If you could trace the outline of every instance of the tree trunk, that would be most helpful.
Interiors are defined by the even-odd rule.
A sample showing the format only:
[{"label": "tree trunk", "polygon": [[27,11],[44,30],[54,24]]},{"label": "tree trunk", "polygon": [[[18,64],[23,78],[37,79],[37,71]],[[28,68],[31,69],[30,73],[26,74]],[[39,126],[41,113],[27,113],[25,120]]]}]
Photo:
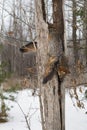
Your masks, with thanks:
[{"label": "tree trunk", "polygon": [[[64,109],[65,111],[64,102],[64,89],[62,85],[60,84],[59,77],[57,71],[58,71],[56,67],[56,70],[55,67],[58,59],[59,61],[63,55],[63,36],[64,28],[62,28],[63,26],[63,20],[62,22],[60,25],[62,27],[56,29],[56,25],[55,24],[52,26],[55,26],[51,28],[47,27],[50,25],[47,25],[43,18],[42,5],[41,0],[37,0],[39,1],[35,1],[36,11],[36,23],[37,41],[38,42],[37,49],[38,47],[37,54],[37,60],[38,78],[38,86],[40,89],[40,95],[41,109],[43,113],[41,113],[42,121],[43,125],[42,125],[43,130],[65,130],[65,124]],[[59,24],[63,19],[62,10],[62,3],[61,1],[59,7],[61,8],[61,12],[60,13],[61,17],[57,16],[59,17]],[[51,64],[53,65],[51,67],[50,60],[53,58],[54,61],[55,59],[55,63]],[[49,72],[50,70],[52,74],[48,74]],[[57,8],[54,10],[57,11]],[[58,25],[57,23],[57,27],[59,27]],[[58,0],[56,1],[58,2]],[[58,3],[56,4],[58,5]],[[52,68],[52,72],[51,70]],[[47,73],[48,75],[47,77]]]},{"label": "tree trunk", "polygon": [[72,22],[73,30],[72,36],[73,42],[74,51],[73,49],[74,56],[75,62],[76,64],[78,60],[78,53],[77,40],[77,33],[76,35],[77,29],[77,24],[76,11],[76,7],[77,9],[76,4],[76,0],[71,1],[73,2],[73,22],[72,20],[73,24]]},{"label": "tree trunk", "polygon": [[84,0],[84,15],[85,17],[83,23],[83,36],[85,40],[85,49],[86,61],[85,59],[86,63],[86,68],[87,66],[87,0]]}]

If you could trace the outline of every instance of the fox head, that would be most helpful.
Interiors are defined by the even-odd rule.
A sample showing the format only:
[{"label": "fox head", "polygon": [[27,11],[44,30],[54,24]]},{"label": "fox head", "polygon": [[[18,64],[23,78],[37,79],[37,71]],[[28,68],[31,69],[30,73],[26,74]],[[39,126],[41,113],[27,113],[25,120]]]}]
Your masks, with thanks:
[{"label": "fox head", "polygon": [[37,48],[37,42],[29,42],[29,43],[25,45],[20,48],[20,52],[24,53],[27,52],[35,52]]}]

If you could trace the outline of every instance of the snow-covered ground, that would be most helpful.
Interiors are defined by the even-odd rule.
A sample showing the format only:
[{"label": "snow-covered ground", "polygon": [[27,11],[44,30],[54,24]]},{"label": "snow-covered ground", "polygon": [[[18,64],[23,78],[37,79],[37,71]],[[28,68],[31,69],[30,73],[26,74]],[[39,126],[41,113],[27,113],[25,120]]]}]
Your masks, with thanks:
[{"label": "snow-covered ground", "polygon": [[65,105],[66,103],[65,108],[65,122],[66,126],[65,124],[66,130],[87,130],[87,113],[86,115],[87,109],[87,100],[84,99],[84,94],[83,96],[84,91],[83,89],[83,93],[80,93],[79,91],[79,96],[82,100],[84,104],[84,107],[86,108],[82,109],[81,107],[81,109],[77,107],[74,106],[75,100],[70,98],[70,97],[69,93],[66,93],[66,95],[65,102],[66,102]]},{"label": "snow-covered ground", "polygon": [[[32,96],[32,91],[30,90],[21,90],[23,91],[19,91],[17,95],[17,92],[16,94],[12,93],[14,94],[11,93],[11,95],[12,95],[16,98],[17,102],[11,101],[6,101],[6,105],[7,103],[10,108],[11,108],[9,112],[9,122],[3,123],[0,124],[0,130],[28,130],[26,122],[24,117],[23,112],[30,117],[30,124],[29,122],[31,129],[32,130],[41,130],[41,123],[40,116],[39,105],[39,101],[37,96],[33,97],[35,96]],[[8,94],[10,93],[6,94],[6,95],[10,95]],[[21,109],[19,108],[21,107]],[[22,109],[22,111],[20,110]],[[20,104],[20,107],[19,106]]]},{"label": "snow-covered ground", "polygon": [[[14,94],[11,93],[12,96],[13,94],[16,99],[18,101],[16,102],[8,100],[7,99],[6,104],[11,108],[9,112],[9,122],[3,123],[0,124],[0,130],[28,130],[26,122],[24,117],[23,112],[27,115],[29,115],[30,119],[30,124],[31,130],[41,130],[41,122],[40,117],[39,104],[39,100],[37,96],[32,96],[32,91],[30,90],[22,90],[15,94],[13,93]],[[87,104],[86,99],[84,103],[85,103],[85,109],[81,109],[74,107],[71,99],[68,93],[66,91],[66,103],[65,108],[66,130],[86,130],[87,128],[87,114],[84,113],[87,111],[86,106]],[[22,108],[22,112],[21,110],[19,106],[18,107],[18,103],[21,107]],[[6,95],[10,95],[10,93],[6,93]]]}]

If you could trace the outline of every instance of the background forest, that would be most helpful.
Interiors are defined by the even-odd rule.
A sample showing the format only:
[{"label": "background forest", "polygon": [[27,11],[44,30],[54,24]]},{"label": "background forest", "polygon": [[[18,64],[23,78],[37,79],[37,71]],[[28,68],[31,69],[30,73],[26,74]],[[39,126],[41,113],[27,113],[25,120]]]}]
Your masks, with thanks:
[{"label": "background forest", "polygon": [[[1,129],[3,130],[7,129],[7,127],[11,130],[16,130],[20,128],[24,130],[28,129],[30,130],[34,130],[36,126],[33,127],[33,121],[36,122],[35,120],[39,120],[38,126],[38,129],[43,129],[47,128],[50,123],[47,116],[44,120],[44,110],[44,106],[51,111],[46,105],[43,106],[44,102],[46,103],[49,98],[45,99],[44,95],[47,96],[51,93],[51,89],[49,87],[47,90],[39,88],[41,81],[39,81],[39,85],[37,79],[41,79],[37,76],[40,70],[37,73],[36,65],[38,64],[37,62],[36,53],[39,57],[40,51],[39,49],[38,53],[35,51],[29,51],[25,53],[20,53],[20,48],[33,41],[33,42],[37,41],[38,35],[37,29],[38,25],[36,21],[37,11],[36,5],[34,0],[26,0],[28,1],[22,0],[0,0],[0,57],[0,106],[1,104],[0,111],[0,122],[9,122],[8,116],[11,110],[11,103],[12,101],[14,111],[18,110],[19,116],[21,112],[23,117],[21,120],[24,119],[26,123],[24,125],[21,125],[17,128],[14,127],[14,123],[12,128],[9,128],[7,123],[4,128],[4,124],[0,124]],[[68,123],[70,116],[68,116],[68,111],[75,113],[77,112],[73,109],[77,109],[86,114],[84,115],[76,114],[77,116],[81,115],[85,119],[82,121],[87,120],[85,116],[87,114],[86,105],[87,105],[86,101],[87,97],[87,87],[86,89],[87,83],[87,0],[64,0],[63,6],[64,26],[64,41],[65,55],[67,58],[69,69],[69,73],[64,78],[63,83],[62,83],[65,89],[66,96],[65,97],[65,113],[66,117],[65,117],[65,122],[66,130],[71,130],[75,129],[82,130],[82,126],[78,129],[77,125],[68,126]],[[45,13],[43,17],[46,21],[45,22],[49,25],[54,25],[54,10],[53,5],[56,0],[44,0],[45,6]],[[27,105],[29,101],[29,105],[26,109],[24,106],[27,106],[20,100],[25,98]],[[43,122],[47,119],[48,123],[48,125]],[[43,0],[41,1],[42,7],[43,12]],[[42,94],[43,98],[42,100],[41,93],[45,92]],[[85,127],[86,130],[87,126],[83,123]],[[46,47],[44,43],[43,46],[44,46],[43,51],[45,47]],[[52,129],[49,130],[56,130],[56,128]],[[67,106],[70,104],[72,107]],[[42,57],[43,61],[44,61],[43,55]],[[20,95],[21,92],[24,95]],[[32,118],[34,114],[35,118]],[[63,128],[58,130],[64,130]],[[35,104],[33,103],[35,99]],[[41,112],[43,114],[40,114],[40,110]],[[42,69],[42,73],[44,69]],[[41,126],[40,121],[42,124]],[[29,100],[26,99],[29,98]],[[46,115],[46,109],[45,114]],[[46,33],[42,34],[43,35]],[[10,106],[9,104],[10,101]],[[10,124],[11,126],[11,121]],[[38,118],[39,115],[39,119]]]},{"label": "background forest", "polygon": [[[1,14],[0,27],[1,29],[0,34],[1,40],[0,38],[1,44],[2,46],[3,44],[3,48],[1,52],[1,58],[3,63],[3,61],[7,62],[7,70],[15,75],[19,77],[29,75],[28,68],[31,67],[35,66],[35,54],[33,53],[20,54],[19,48],[23,45],[27,44],[28,42],[36,39],[35,24],[35,16],[34,1],[29,1],[27,0],[26,2],[22,0],[16,1],[17,0],[11,1],[6,1],[6,0],[0,2]],[[78,68],[79,70],[81,67],[86,69],[87,59],[87,53],[86,55],[87,49],[87,43],[86,26],[87,22],[86,17],[87,13],[86,12],[86,1],[84,1],[84,0],[80,2],[75,0],[71,1],[66,0],[65,2],[64,0],[64,9],[65,29],[65,48],[66,48],[65,52],[68,57],[69,61],[69,65],[73,67],[75,61]],[[46,3],[47,22],[51,23],[53,22],[52,17],[52,2],[51,0],[47,0]]]}]

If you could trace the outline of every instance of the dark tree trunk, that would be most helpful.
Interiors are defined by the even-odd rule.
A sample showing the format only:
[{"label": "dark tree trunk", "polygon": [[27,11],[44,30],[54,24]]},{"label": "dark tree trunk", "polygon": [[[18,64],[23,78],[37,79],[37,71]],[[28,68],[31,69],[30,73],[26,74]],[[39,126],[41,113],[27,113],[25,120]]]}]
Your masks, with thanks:
[{"label": "dark tree trunk", "polygon": [[[37,0],[39,1],[35,1],[36,11],[36,24],[37,40],[38,44],[37,55],[37,60],[38,78],[38,86],[40,89],[40,94],[41,112],[42,112],[41,115],[43,125],[43,130],[65,130],[65,113],[64,115],[65,108],[64,104],[65,100],[64,93],[64,87],[61,83],[60,78],[58,72],[58,64],[61,60],[64,55],[64,38],[63,40],[64,34],[63,35],[64,31],[63,17],[62,4],[62,0],[54,0],[53,3],[53,8],[55,8],[53,12],[55,18],[54,19],[54,24],[50,27],[49,23],[48,25],[47,25],[43,18],[42,5],[41,0]],[[56,10],[59,8],[60,8],[60,10]],[[57,12],[60,11],[60,13]],[[56,19],[57,17],[57,21]]]},{"label": "dark tree trunk", "polygon": [[78,60],[78,53],[77,40],[77,33],[76,35],[77,29],[77,24],[76,11],[76,0],[71,1],[73,2],[73,12],[72,10],[73,14],[73,19],[72,28],[73,26],[72,30],[73,28],[72,32],[73,30],[72,34],[73,44],[74,50],[73,50],[75,62],[76,64]]}]

